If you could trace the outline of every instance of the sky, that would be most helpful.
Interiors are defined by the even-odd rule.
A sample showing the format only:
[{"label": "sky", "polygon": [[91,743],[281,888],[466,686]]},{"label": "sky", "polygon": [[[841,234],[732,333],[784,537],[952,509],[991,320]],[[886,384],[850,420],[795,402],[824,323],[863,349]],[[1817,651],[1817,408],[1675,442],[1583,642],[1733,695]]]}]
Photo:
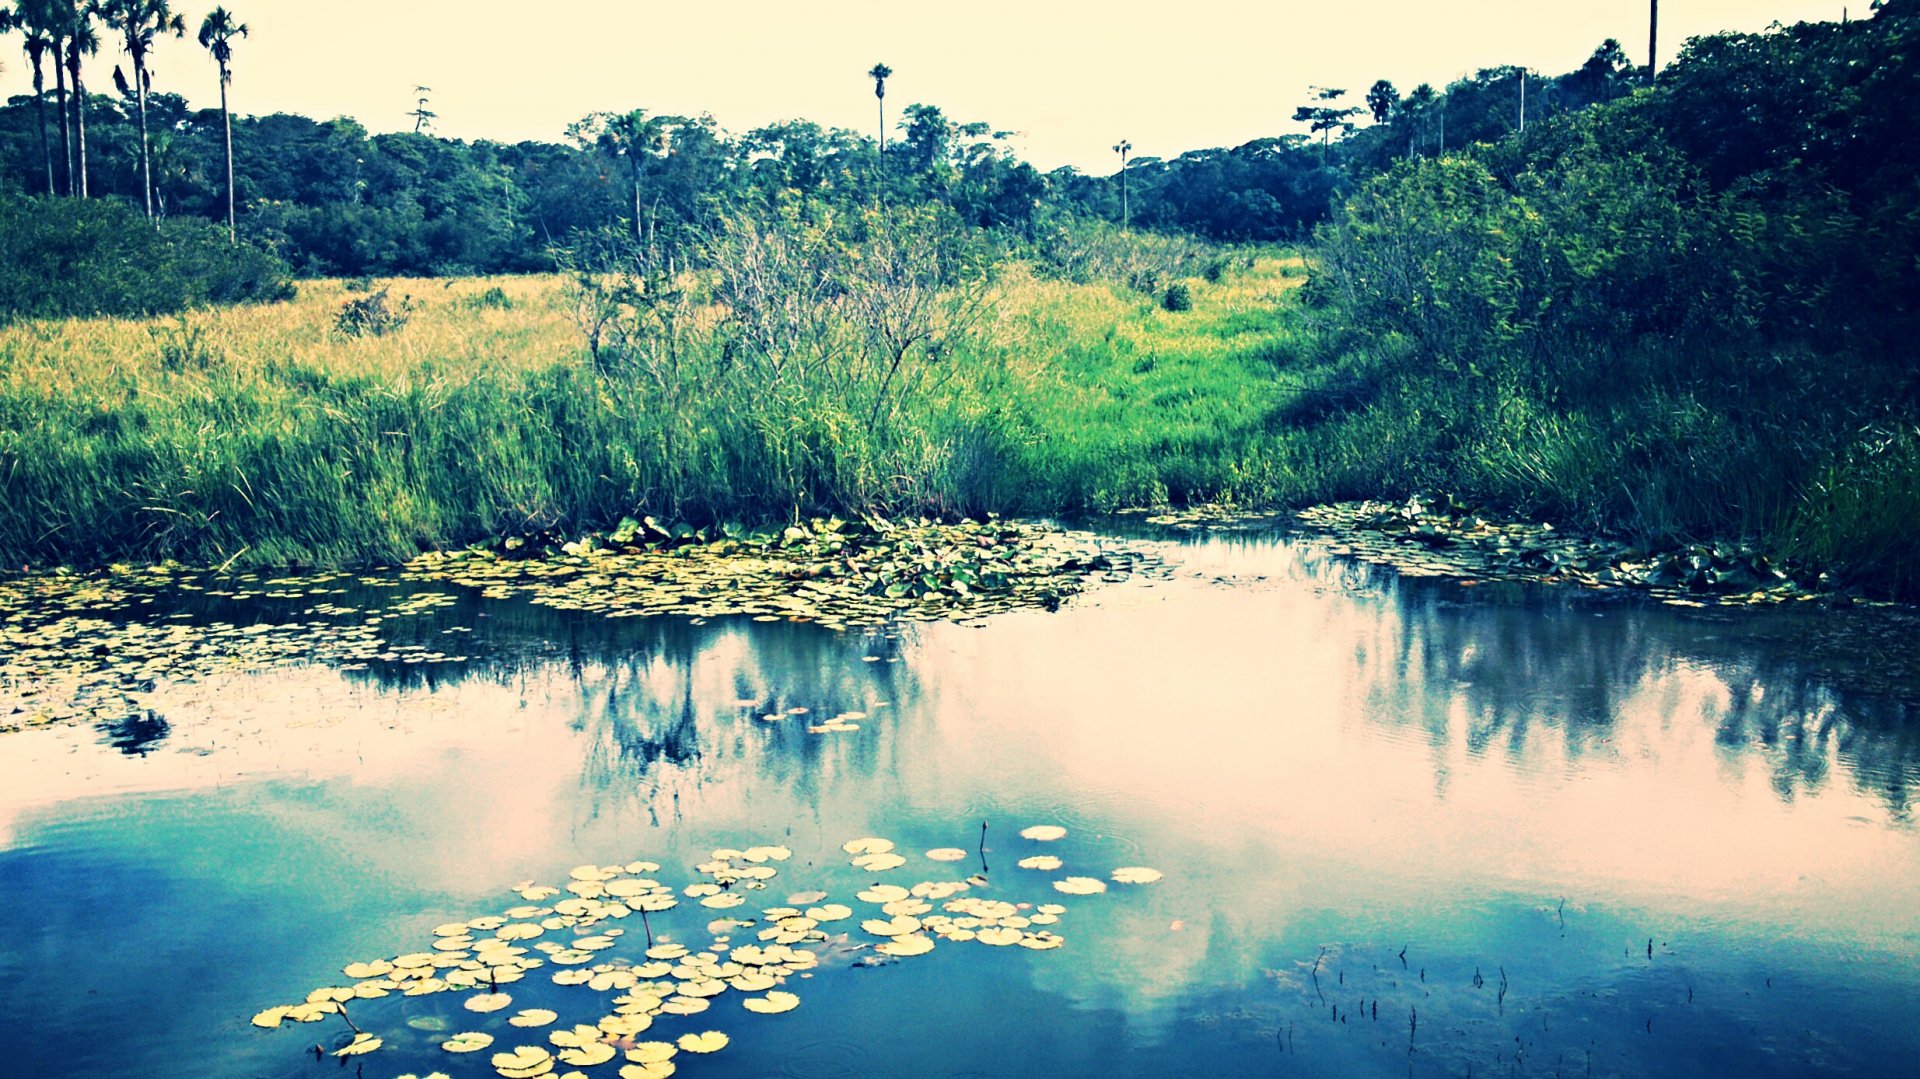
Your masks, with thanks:
[{"label": "sky", "polygon": [[[236,112],[352,116],[374,131],[410,130],[415,86],[429,86],[439,135],[469,139],[560,141],[568,123],[598,109],[711,115],[729,132],[796,118],[872,131],[878,122],[868,69],[882,60],[896,71],[887,88],[888,123],[913,101],[937,105],[951,118],[1015,131],[1015,150],[1043,170],[1069,164],[1097,174],[1114,170],[1113,144],[1129,139],[1135,156],[1165,156],[1302,130],[1289,119],[1310,85],[1346,87],[1354,105],[1376,78],[1390,79],[1403,92],[1424,81],[1440,86],[1478,68],[1517,64],[1552,75],[1576,68],[1604,38],[1617,37],[1636,64],[1647,56],[1647,0],[1370,0],[1366,3],[1221,0],[1092,3],[1081,0],[975,0],[939,5],[911,0],[711,0],[665,4],[643,0],[554,0],[533,6],[468,0],[226,0],[253,33],[236,46],[232,92]],[[1688,36],[1802,21],[1866,16],[1869,0],[1669,0],[1662,5],[1659,49],[1664,62]],[[211,3],[174,1],[189,23],[187,38],[160,43],[153,60],[154,86],[206,106],[219,101],[215,66],[191,36]],[[0,38],[0,97],[28,91],[31,81],[17,34]],[[89,85],[106,90],[121,51],[108,45],[90,69]]]}]

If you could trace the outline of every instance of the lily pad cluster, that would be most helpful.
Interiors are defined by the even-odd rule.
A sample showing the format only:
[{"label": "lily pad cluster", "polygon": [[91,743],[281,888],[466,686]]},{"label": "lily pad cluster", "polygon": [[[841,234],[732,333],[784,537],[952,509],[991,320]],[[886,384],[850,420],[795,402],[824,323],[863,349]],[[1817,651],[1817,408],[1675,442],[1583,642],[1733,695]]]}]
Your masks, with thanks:
[{"label": "lily pad cluster", "polygon": [[[344,1060],[394,1048],[445,1054],[450,1063],[480,1054],[505,1079],[618,1073],[621,1079],[663,1079],[693,1056],[719,1051],[731,1043],[715,1008],[731,996],[745,1015],[776,1016],[799,1010],[803,999],[789,986],[833,961],[859,955],[858,966],[881,966],[930,953],[941,943],[1050,951],[1066,943],[1053,929],[1068,911],[1064,904],[1024,902],[993,896],[986,875],[868,885],[842,904],[823,891],[798,891],[769,906],[749,901],[770,889],[793,852],[783,845],[717,849],[693,869],[698,879],[678,889],[660,881],[661,865],[650,861],[577,865],[560,886],[522,880],[512,888],[518,902],[499,913],[436,925],[423,949],[348,963],[341,983],[314,988],[302,1001],[265,1008],[251,1018],[263,1030],[337,1020],[332,1038],[316,1050]],[[872,874],[896,872],[910,863],[890,840],[870,836],[845,843],[842,850]],[[713,918],[684,942],[669,921],[689,915]],[[460,1008],[404,1017],[434,1000],[455,1000]],[[1119,879],[1158,879],[1157,871],[1140,869],[1115,872]],[[926,860],[950,864],[952,848],[934,848]],[[839,922],[858,927],[859,936],[832,932]]]},{"label": "lily pad cluster", "polygon": [[[317,662],[350,667],[384,659],[416,663],[462,662],[468,657],[411,646],[390,646],[382,637],[382,623],[437,607],[438,601],[410,597],[404,609],[368,612],[336,606],[335,600],[346,592],[341,574],[270,578],[252,574],[215,578],[176,564],[117,568],[101,576],[55,573],[0,580],[0,732],[61,722],[119,720],[143,711],[146,694],[162,681],[192,681],[235,672],[253,672]],[[288,601],[284,620],[244,625],[220,620],[169,620],[152,617],[160,596],[170,593],[252,601]]]},{"label": "lily pad cluster", "polygon": [[[994,520],[948,524],[825,519],[776,531],[645,526],[652,531],[619,531],[544,559],[517,558],[495,549],[426,554],[397,571],[304,574],[221,573],[179,565],[115,566],[96,574],[52,572],[0,579],[0,733],[61,722],[117,722],[141,714],[155,685],[316,663],[357,671],[375,664],[461,664],[471,659],[456,646],[467,627],[448,627],[445,646],[392,642],[395,622],[436,617],[476,589],[484,600],[520,597],[551,607],[621,617],[660,614],[808,622],[835,629],[917,620],[970,619],[1019,608],[1052,607],[1096,581],[1164,567],[1141,555],[1109,549],[1088,534]],[[253,623],[170,613],[185,600],[255,610]],[[857,729],[857,714],[828,719],[819,733]]]},{"label": "lily pad cluster", "polygon": [[1296,514],[1298,521],[1335,538],[1334,551],[1395,568],[1408,575],[1571,583],[1593,588],[1630,587],[1677,605],[1765,605],[1830,597],[1833,581],[1792,561],[1773,561],[1761,552],[1733,544],[1684,544],[1673,542],[1650,547],[1562,532],[1545,523],[1498,520],[1448,495],[1417,497],[1401,504],[1366,502],[1318,506]]},{"label": "lily pad cluster", "polygon": [[835,629],[910,621],[964,619],[1030,607],[1053,608],[1094,580],[1117,580],[1160,564],[1139,553],[1109,549],[1092,534],[997,520],[907,524],[827,518],[775,530],[699,530],[651,525],[562,545],[559,554],[538,558],[518,557],[526,548],[490,547],[423,555],[405,568],[409,580],[449,582],[478,589],[489,598],[523,597],[534,603],[615,617],[670,613],[702,617],[730,615],[813,623]]}]

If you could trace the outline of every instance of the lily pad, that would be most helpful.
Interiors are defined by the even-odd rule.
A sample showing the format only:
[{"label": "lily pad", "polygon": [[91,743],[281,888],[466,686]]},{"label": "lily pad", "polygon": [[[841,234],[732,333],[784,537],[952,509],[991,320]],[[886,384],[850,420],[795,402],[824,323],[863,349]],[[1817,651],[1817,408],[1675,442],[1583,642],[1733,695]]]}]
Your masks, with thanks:
[{"label": "lily pad", "polygon": [[793,1010],[799,1003],[799,997],[793,993],[776,991],[767,993],[764,997],[743,999],[742,1004],[747,1010],[762,1014],[777,1014]]},{"label": "lily pad", "polygon": [[701,1033],[689,1033],[681,1035],[677,1040],[678,1047],[685,1052],[703,1054],[716,1052],[725,1047],[730,1041],[729,1037],[722,1032],[709,1030]]},{"label": "lily pad", "polygon": [[482,1032],[461,1032],[453,1035],[441,1043],[441,1049],[454,1053],[468,1053],[482,1050],[492,1045],[495,1039],[492,1035]]}]

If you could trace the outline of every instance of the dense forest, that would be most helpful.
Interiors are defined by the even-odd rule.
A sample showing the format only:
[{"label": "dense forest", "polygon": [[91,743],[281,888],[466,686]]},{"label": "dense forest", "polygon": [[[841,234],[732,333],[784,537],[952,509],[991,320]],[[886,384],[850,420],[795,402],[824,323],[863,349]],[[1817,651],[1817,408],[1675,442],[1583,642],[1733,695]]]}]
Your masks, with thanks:
[{"label": "dense forest", "polygon": [[[1506,67],[1484,70],[1441,90],[1423,84],[1403,96],[1384,78],[1367,91],[1305,90],[1294,120],[1312,130],[1161,159],[1129,158],[1121,175],[1091,176],[1067,167],[1044,174],[1009,151],[1006,133],[917,102],[893,111],[883,152],[874,132],[831,129],[800,119],[734,134],[720,129],[711,118],[633,112],[584,116],[556,142],[465,142],[436,136],[427,97],[416,106],[417,131],[375,135],[353,119],[245,114],[241,98],[231,124],[235,218],[241,237],[278,254],[302,275],[455,274],[550,270],[555,248],[577,232],[625,220],[657,235],[710,230],[717,207],[801,198],[837,205],[940,203],[968,225],[1003,229],[1027,239],[1061,216],[1098,218],[1220,241],[1284,241],[1305,239],[1348,185],[1405,158],[1502,138],[1518,128],[1523,80],[1528,123],[1627,94],[1636,78],[1617,42],[1608,41],[1579,70],[1549,78]],[[21,0],[12,21],[42,94],[16,97],[0,110],[0,192],[119,198],[143,206],[143,175],[151,175],[151,204],[157,216],[227,220],[226,126],[221,108],[192,108],[182,96],[113,68],[122,92],[100,93],[102,58],[134,25],[136,42],[171,30],[69,0]],[[222,8],[200,26],[211,64],[244,63],[244,26]],[[885,76],[873,84],[885,107]]]}]

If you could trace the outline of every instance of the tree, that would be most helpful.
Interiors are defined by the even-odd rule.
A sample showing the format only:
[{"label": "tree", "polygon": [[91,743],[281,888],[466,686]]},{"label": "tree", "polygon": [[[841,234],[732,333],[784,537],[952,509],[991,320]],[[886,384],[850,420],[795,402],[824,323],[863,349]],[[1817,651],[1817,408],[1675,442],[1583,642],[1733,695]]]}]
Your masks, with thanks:
[{"label": "tree", "polygon": [[405,114],[414,118],[414,134],[420,134],[430,127],[437,114],[429,109],[429,96],[432,88],[424,86],[417,86],[415,93],[418,94],[416,108]]},{"label": "tree", "polygon": [[878,63],[866,74],[875,81],[875,91],[879,112],[879,150],[883,162],[886,146],[886,131],[884,117],[885,80],[893,74],[893,70],[883,63]]},{"label": "tree", "polygon": [[1358,106],[1336,107],[1333,103],[1347,92],[1342,88],[1309,87],[1319,105],[1311,102],[1297,107],[1293,120],[1297,122],[1308,122],[1312,132],[1323,136],[1323,165],[1329,159],[1331,133],[1335,128],[1346,129],[1353,127],[1351,118],[1364,110]]},{"label": "tree", "polygon": [[235,175],[233,162],[231,117],[228,101],[228,88],[231,78],[232,42],[234,38],[249,36],[249,26],[238,22],[225,7],[215,7],[203,20],[196,36],[200,45],[209,50],[218,65],[221,94],[221,106],[224,132],[227,181],[227,219],[230,242],[237,244]]},{"label": "tree", "polygon": [[1130,209],[1128,200],[1127,173],[1127,165],[1132,145],[1130,141],[1124,139],[1119,143],[1115,144],[1112,148],[1120,157],[1121,161],[1120,173],[1122,200],[1123,222],[1123,234],[1129,230],[1130,220]]},{"label": "tree", "polygon": [[97,54],[100,42],[93,22],[95,13],[91,2],[70,8],[71,16],[65,46],[65,61],[73,89],[73,120],[75,135],[76,161],[72,186],[75,193],[82,198],[89,196],[86,125],[87,93],[83,77],[82,62],[84,57]]},{"label": "tree", "polygon": [[[146,61],[157,36],[166,33],[180,38],[185,32],[184,18],[171,12],[169,0],[102,0],[100,7],[109,27],[122,34],[126,51],[132,59],[134,70],[133,91],[138,103],[140,121],[143,195],[147,216],[154,217],[151,149],[147,116],[147,94],[151,80]],[[116,80],[125,94],[125,79],[116,70]]]},{"label": "tree", "polygon": [[0,34],[16,28],[23,34],[23,49],[29,60],[32,71],[36,116],[49,196],[56,192],[53,159],[44,111],[44,56],[53,43],[40,16],[44,11],[44,4],[31,0],[16,0],[13,8],[0,8]]},{"label": "tree", "polygon": [[645,240],[641,195],[641,171],[644,158],[661,148],[666,136],[669,118],[649,116],[642,108],[620,114],[598,113],[572,125],[568,132],[580,143],[597,149],[611,158],[627,161],[634,235],[636,240]]},{"label": "tree", "polygon": [[1648,67],[1648,83],[1657,81],[1659,68],[1657,61],[1658,0],[1650,0],[1649,44]]},{"label": "tree", "polygon": [[1421,83],[1410,92],[1401,106],[1401,115],[1410,118],[1413,122],[1414,131],[1409,135],[1409,152],[1414,152],[1415,144],[1424,145],[1429,114],[1441,97],[1429,83]]},{"label": "tree", "polygon": [[1366,96],[1366,103],[1375,124],[1384,124],[1388,121],[1399,102],[1398,92],[1393,83],[1385,79],[1379,79],[1369,90]]}]

